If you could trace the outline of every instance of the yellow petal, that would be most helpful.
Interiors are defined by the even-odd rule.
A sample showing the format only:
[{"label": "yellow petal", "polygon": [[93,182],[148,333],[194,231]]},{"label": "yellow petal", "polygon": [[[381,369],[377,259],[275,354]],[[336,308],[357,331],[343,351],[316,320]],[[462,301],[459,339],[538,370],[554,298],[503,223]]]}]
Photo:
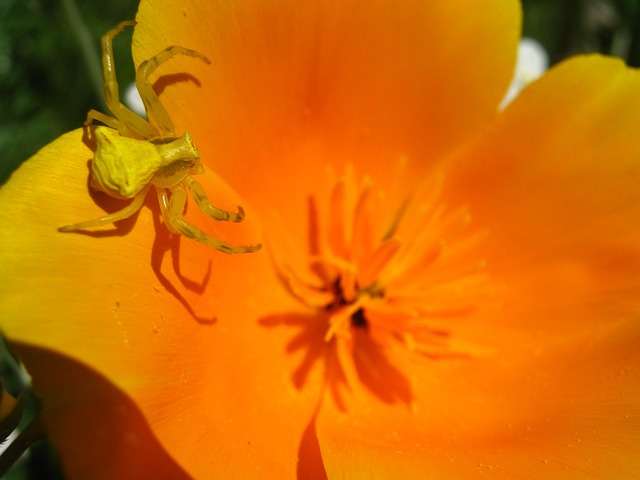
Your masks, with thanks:
[{"label": "yellow petal", "polygon": [[[107,397],[84,395],[74,402],[74,390],[48,382],[51,366],[46,353],[31,355],[27,366],[36,380],[36,391],[59,412],[49,414],[52,438],[59,443],[69,472],[76,471],[76,456],[64,454],[94,446],[85,434],[72,436],[60,420],[78,407],[90,430],[92,414],[97,422],[113,399],[126,403],[117,388],[134,401],[161,445],[191,476],[206,477],[214,470],[224,477],[225,471],[251,478],[261,472],[272,478],[294,476],[301,435],[315,407],[321,384],[299,393],[283,373],[293,370],[293,360],[283,355],[284,332],[257,326],[256,305],[291,304],[285,293],[274,293],[276,281],[266,255],[228,256],[176,235],[170,235],[159,219],[157,200],[151,194],[139,214],[110,230],[91,234],[57,232],[59,226],[100,216],[103,208],[112,210],[123,203],[103,194],[89,194],[87,163],[93,153],[83,144],[81,129],[62,136],[25,163],[0,190],[0,202],[8,207],[0,210],[0,262],[3,280],[0,284],[0,326],[11,341],[68,355],[71,360],[87,366],[113,384],[99,388]],[[248,243],[259,235],[248,222],[228,225],[193,215],[193,222],[232,242]],[[202,177],[215,204],[231,210],[242,201],[210,172]],[[112,460],[107,450],[89,457],[107,462]],[[274,440],[272,431],[284,432]],[[130,454],[121,461],[136,461]],[[262,462],[252,461],[260,453]]]}]

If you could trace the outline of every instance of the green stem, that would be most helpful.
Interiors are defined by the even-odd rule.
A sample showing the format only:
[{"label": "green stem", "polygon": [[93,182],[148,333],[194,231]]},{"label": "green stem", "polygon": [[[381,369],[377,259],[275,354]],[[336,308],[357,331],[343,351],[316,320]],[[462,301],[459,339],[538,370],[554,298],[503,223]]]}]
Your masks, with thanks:
[{"label": "green stem", "polygon": [[88,68],[92,83],[98,99],[101,104],[103,109],[107,108],[104,98],[103,89],[103,82],[101,62],[99,51],[95,46],[95,43],[88,28],[83,20],[79,10],[74,0],[62,0],[62,4],[66,15],[79,44],[85,62]]}]

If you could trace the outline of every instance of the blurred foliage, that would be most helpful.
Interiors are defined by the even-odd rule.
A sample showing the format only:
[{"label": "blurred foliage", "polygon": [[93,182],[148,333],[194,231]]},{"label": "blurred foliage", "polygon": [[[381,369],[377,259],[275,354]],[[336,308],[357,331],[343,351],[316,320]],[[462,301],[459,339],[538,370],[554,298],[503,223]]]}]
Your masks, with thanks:
[{"label": "blurred foliage", "polygon": [[548,52],[552,64],[575,54],[597,52],[624,58],[630,66],[640,67],[640,0],[523,0],[524,20],[523,35],[534,38],[540,42]]},{"label": "blurred foliage", "polygon": [[[0,0],[0,186],[17,166],[43,146],[65,132],[81,126],[90,107],[105,110],[102,94],[100,63],[100,36],[121,21],[134,18],[137,7],[137,0],[110,0],[106,2],[86,0]],[[522,0],[524,12],[523,35],[539,40],[548,52],[552,64],[576,53],[597,52],[618,56],[626,60],[629,65],[640,66],[640,0]],[[39,441],[5,478],[13,480],[62,478],[54,453],[46,441]],[[20,369],[0,344],[0,373],[11,393],[25,392],[26,410],[23,426],[33,418],[39,406],[18,373]],[[120,87],[124,87],[133,81],[134,73],[130,53],[131,30],[119,36],[114,47]]]},{"label": "blurred foliage", "polygon": [[[81,126],[89,109],[103,106],[102,89],[92,79],[90,61],[84,50],[92,52],[94,63],[100,59],[99,36],[122,20],[134,18],[137,7],[137,0],[111,0],[104,2],[81,0],[75,3],[71,0],[0,0],[0,184],[4,182],[12,170],[43,146],[63,133]],[[114,46],[119,74],[124,86],[133,80],[130,52],[130,31]],[[82,45],[77,34],[85,29],[89,32],[91,45]],[[93,70],[100,78],[102,72]]]}]

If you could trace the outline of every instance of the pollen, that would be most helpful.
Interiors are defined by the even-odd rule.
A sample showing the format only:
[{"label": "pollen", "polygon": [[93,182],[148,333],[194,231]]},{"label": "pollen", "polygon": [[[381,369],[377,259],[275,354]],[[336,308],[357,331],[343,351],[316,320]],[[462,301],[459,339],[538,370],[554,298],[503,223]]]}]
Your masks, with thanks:
[{"label": "pollen", "polygon": [[456,319],[470,315],[490,292],[491,288],[486,262],[477,257],[477,248],[484,240],[488,233],[473,227],[471,210],[466,206],[448,206],[441,198],[444,175],[435,175],[419,188],[398,198],[395,203],[367,177],[358,183],[354,171],[350,170],[344,176],[334,181],[325,197],[310,195],[308,202],[308,246],[298,262],[281,249],[274,252],[273,257],[278,275],[285,289],[303,304],[326,317],[325,342],[352,342],[354,335],[365,334],[383,350],[399,345],[411,352],[430,359],[473,356],[477,349],[454,335]]}]

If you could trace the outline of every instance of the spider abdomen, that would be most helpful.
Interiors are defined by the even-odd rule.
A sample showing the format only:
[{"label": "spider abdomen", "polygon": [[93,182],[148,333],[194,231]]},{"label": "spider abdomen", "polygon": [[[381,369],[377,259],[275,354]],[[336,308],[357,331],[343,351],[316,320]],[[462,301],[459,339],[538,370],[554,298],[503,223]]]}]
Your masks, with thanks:
[{"label": "spider abdomen", "polygon": [[146,140],[140,140],[122,136],[114,129],[100,126],[95,129],[97,147],[91,166],[92,170],[91,183],[93,187],[117,198],[132,198],[148,185],[162,164],[162,158],[155,146]]}]

